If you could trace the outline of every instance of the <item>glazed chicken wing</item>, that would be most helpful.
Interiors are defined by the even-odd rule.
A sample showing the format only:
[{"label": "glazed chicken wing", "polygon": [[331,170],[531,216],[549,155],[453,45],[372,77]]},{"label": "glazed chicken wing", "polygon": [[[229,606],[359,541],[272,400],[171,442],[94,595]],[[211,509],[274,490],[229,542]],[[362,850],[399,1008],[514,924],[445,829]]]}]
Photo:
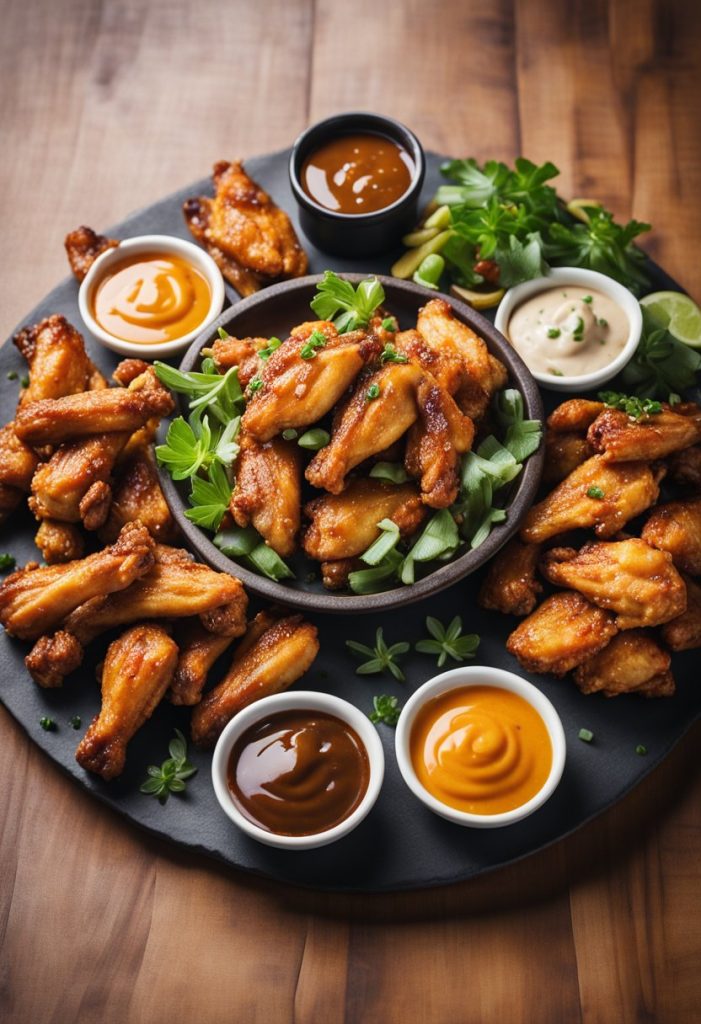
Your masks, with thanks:
[{"label": "glazed chicken wing", "polygon": [[171,702],[176,705],[194,705],[198,703],[207,680],[208,674],[216,661],[228,648],[233,642],[234,637],[220,635],[207,631],[198,618],[185,623],[178,633],[179,657],[171,685],[169,695]]},{"label": "glazed chicken wing", "polygon": [[102,542],[110,542],[126,522],[138,519],[146,526],[153,537],[161,543],[171,543],[177,536],[177,527],[163,494],[152,452],[149,446],[138,446],[129,458],[119,464],[112,487],[112,498],[107,519],[99,534]]},{"label": "glazed chicken wing", "polygon": [[432,347],[415,328],[396,333],[393,343],[399,352],[418,364],[432,376],[440,386],[452,396],[456,395],[466,383],[469,377],[466,370],[465,363],[457,348],[445,345]]},{"label": "glazed chicken wing", "polygon": [[692,488],[696,491],[701,491],[701,445],[696,445],[673,454],[668,461],[669,480],[684,487]]},{"label": "glazed chicken wing", "polygon": [[658,506],[653,510],[644,527],[641,535],[646,542],[659,549],[669,552],[676,567],[694,576],[701,575],[701,498],[671,502]]},{"label": "glazed chicken wing", "polygon": [[183,205],[183,214],[188,227],[194,237],[207,251],[219,268],[223,276],[237,291],[243,297],[253,294],[262,287],[264,278],[243,266],[232,256],[227,254],[209,239],[209,228],[214,202],[210,197],[193,197],[186,200]]},{"label": "glazed chicken wing", "polygon": [[582,595],[571,591],[565,591],[549,597],[512,632],[507,641],[507,650],[516,657],[526,670],[541,673],[551,673],[557,676],[562,676],[604,647],[617,631],[613,616],[585,599]]},{"label": "glazed chicken wing", "polygon": [[123,529],[114,545],[78,561],[44,568],[26,568],[10,575],[0,589],[0,622],[9,634],[24,639],[34,639],[56,627],[70,613],[80,605],[99,595],[108,595],[123,590],[150,570],[154,563],[154,543],[145,527],[134,522]]},{"label": "glazed chicken wing", "polygon": [[82,282],[97,257],[107,250],[119,246],[119,241],[98,234],[91,228],[87,226],[81,226],[65,236],[64,244],[72,272],[78,281]]},{"label": "glazed chicken wing", "polygon": [[260,612],[250,627],[251,635],[246,636],[236,652],[229,670],[221,683],[208,693],[194,709],[192,717],[192,738],[198,746],[211,749],[225,726],[238,711],[260,698],[287,689],[307,671],[315,659],[319,649],[316,628],[297,615],[275,619],[269,612]]},{"label": "glazed chicken wing", "polygon": [[[301,428],[317,422],[330,411],[347,390],[365,364],[379,352],[380,344],[375,336],[359,332],[339,336],[333,324],[322,321],[303,324],[269,357],[260,376],[263,385],[250,396],[242,421],[243,431],[263,443],[287,428]],[[311,349],[309,340],[314,333],[319,341],[322,334],[326,341]]]},{"label": "glazed chicken wing", "polygon": [[77,394],[90,388],[93,375],[97,372],[86,353],[82,336],[62,315],[54,314],[33,326],[22,329],[13,338],[14,343],[29,364],[29,387],[22,392],[21,406],[48,399],[57,399],[65,396]]},{"label": "glazed chicken wing", "polygon": [[639,420],[632,419],[622,410],[607,408],[600,414],[588,429],[587,438],[592,447],[598,452],[603,452],[609,461],[618,462],[659,459],[698,443],[701,439],[701,409],[697,406],[681,407],[682,412],[664,408],[662,412],[644,417]]},{"label": "glazed chicken wing", "polygon": [[[49,460],[39,466],[32,481],[32,495],[28,505],[38,520],[53,519],[68,523],[83,522],[87,529],[95,530],[103,525],[108,514],[112,493],[108,484],[116,459],[128,440],[130,434],[123,432],[97,435],[63,444],[55,451]],[[120,524],[120,528],[128,521],[138,516],[132,516]],[[110,539],[114,539],[119,532],[118,528]]]},{"label": "glazed chicken wing", "polygon": [[490,563],[488,572],[480,591],[478,601],[481,607],[511,615],[525,616],[533,611],[542,588],[536,577],[536,570],[540,553],[540,546],[535,544],[524,544],[517,538],[513,538],[501,550]]},{"label": "glazed chicken wing", "polygon": [[687,593],[687,606],[685,611],[678,617],[664,624],[661,630],[661,634],[664,641],[673,651],[681,651],[701,647],[701,586],[687,576],[683,576]]},{"label": "glazed chicken wing", "polygon": [[552,549],[543,556],[540,569],[549,581],[559,586],[575,589],[599,606],[616,613],[616,624],[620,630],[660,625],[680,615],[686,608],[686,588],[668,553],[656,550],[637,537],[617,542],[592,542],[585,545],[578,552],[568,548]]},{"label": "glazed chicken wing", "polygon": [[312,500],[305,507],[305,515],[311,520],[303,536],[303,547],[309,557],[325,562],[351,558],[364,552],[380,534],[376,524],[383,519],[391,519],[398,527],[402,537],[412,536],[428,514],[414,484],[395,485],[371,478],[359,478],[351,481],[345,491],[339,495],[323,495]]},{"label": "glazed chicken wing", "polygon": [[82,533],[74,524],[45,518],[41,523],[35,537],[35,543],[47,565],[62,564],[79,559],[84,555],[84,541]]},{"label": "glazed chicken wing", "polygon": [[605,408],[604,402],[578,398],[574,398],[561,403],[550,415],[547,419],[547,428],[556,433],[578,433],[585,434],[588,429],[594,421]]},{"label": "glazed chicken wing", "polygon": [[[343,491],[347,474],[356,466],[374,454],[383,451],[404,434],[418,417],[417,388],[425,376],[424,371],[416,364],[389,363],[375,373],[364,375],[359,379],[350,397],[340,408],[334,419],[333,433],[329,444],[318,452],[307,467],[306,478],[314,486],[337,495]],[[372,399],[367,396],[374,393],[376,397]]]},{"label": "glazed chicken wing", "polygon": [[144,624],[131,627],[108,647],[101,673],[102,706],[99,714],[92,722],[76,751],[76,759],[83,768],[109,780],[121,774],[125,766],[127,744],[139,728],[149,719],[170,685],[178,658],[178,647],[161,625]]},{"label": "glazed chicken wing", "polygon": [[460,456],[471,448],[474,435],[474,422],[462,413],[451,396],[427,373],[418,386],[416,395],[419,414],[419,418],[410,429],[405,458],[405,465],[408,473],[420,481],[423,502],[433,508],[447,508],[456,500],[459,488],[459,476]]},{"label": "glazed chicken wing", "polygon": [[265,338],[239,338],[228,336],[224,338],[217,338],[212,345],[212,356],[219,372],[224,373],[234,366],[238,366],[238,378],[242,386],[247,387],[253,377],[261,373],[265,365],[265,360],[257,354],[269,345],[270,340]]},{"label": "glazed chicken wing", "polygon": [[545,461],[543,475],[543,482],[548,483],[556,483],[560,482],[594,454],[592,449],[584,435],[576,433],[559,433],[548,428],[545,433]]},{"label": "glazed chicken wing", "polygon": [[520,534],[523,540],[530,543],[539,543],[568,530],[593,527],[597,536],[606,538],[614,535],[629,521],[652,505],[658,498],[660,473],[654,472],[645,462],[609,463],[603,456],[594,456],[575,469],[542,501],[532,507],[524,519]]},{"label": "glazed chicken wing", "polygon": [[15,435],[13,422],[0,429],[0,524],[21,504],[24,497],[30,490],[32,478],[39,461],[37,454]]},{"label": "glazed chicken wing", "polygon": [[237,465],[235,488],[232,495],[230,509],[236,523],[243,528],[252,524],[268,545],[283,558],[294,552],[301,519],[301,477],[302,469],[301,450],[295,441],[286,441],[278,436],[262,444],[244,433]]},{"label": "glazed chicken wing", "polygon": [[631,630],[615,636],[605,648],[575,668],[573,676],[580,690],[586,694],[602,692],[607,696],[616,696],[622,693],[638,692],[650,697],[673,696],[675,689],[674,680],[670,670],[671,658],[668,652],[664,651],[648,632],[641,630]]},{"label": "glazed chicken wing", "polygon": [[82,645],[73,634],[59,629],[55,634],[43,636],[39,638],[25,659],[25,666],[36,683],[44,688],[56,688],[61,687],[66,676],[77,670],[82,663],[84,652]]},{"label": "glazed chicken wing", "polygon": [[351,573],[368,567],[357,557],[349,557],[320,563],[320,567],[322,584],[325,588],[333,591],[343,589],[349,586],[349,577]]}]

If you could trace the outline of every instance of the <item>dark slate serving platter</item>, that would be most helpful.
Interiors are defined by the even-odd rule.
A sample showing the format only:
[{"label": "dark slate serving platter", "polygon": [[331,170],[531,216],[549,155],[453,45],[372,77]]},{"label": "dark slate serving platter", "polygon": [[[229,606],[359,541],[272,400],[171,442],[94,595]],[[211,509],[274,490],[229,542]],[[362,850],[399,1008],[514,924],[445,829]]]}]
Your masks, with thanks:
[{"label": "dark slate serving platter", "polygon": [[[42,690],[32,682],[22,663],[28,646],[4,635],[0,639],[0,699],[37,744],[79,784],[144,829],[241,869],[297,885],[338,890],[375,891],[417,888],[463,880],[525,856],[565,836],[620,799],[665,757],[701,711],[695,652],[674,656],[673,668],[679,689],[674,699],[583,697],[571,681],[529,676],[554,703],[562,719],[569,751],[562,781],[552,799],[530,818],[506,829],[466,830],[436,817],[414,798],[399,776],[393,751],[394,731],[380,725],[387,763],[383,792],[369,817],[346,839],[317,851],[290,853],[261,846],[240,833],[219,809],[209,780],[211,755],[192,750],[191,758],[199,769],[182,796],[173,796],[165,806],[138,792],[148,764],[162,762],[175,726],[188,733],[189,710],[163,704],[130,744],[127,768],[122,778],[108,785],[82,771],[73,758],[76,744],[100,705],[94,670],[110,638],[92,646],[84,666],[57,691]],[[296,688],[328,690],[370,712],[374,693],[390,693],[402,700],[437,671],[433,658],[411,652],[403,661],[407,679],[403,685],[388,677],[358,677],[354,672],[355,663],[343,645],[348,638],[370,643],[379,624],[389,642],[422,637],[427,613],[446,621],[460,613],[466,630],[483,637],[475,662],[523,673],[503,645],[516,620],[480,610],[476,598],[483,572],[426,601],[384,615],[314,616],[320,631],[321,652],[315,666]],[[108,230],[119,239],[142,233],[165,233],[189,237],[179,209],[185,197],[210,190],[207,180],[191,185]],[[294,217],[295,210],[287,178],[288,151],[248,160],[247,168]],[[58,311],[81,329],[75,280],[67,278],[22,321],[29,324]],[[19,565],[38,556],[33,543],[35,524],[27,511],[17,514],[4,529],[2,548],[15,554]],[[7,381],[7,372],[25,373],[25,367],[13,344],[0,348],[0,423],[13,418],[18,383]],[[326,269],[386,273],[395,254],[360,262],[331,259],[310,248],[310,274]],[[429,153],[425,192],[427,200],[437,186],[441,157]],[[104,372],[111,372],[117,359],[88,338],[90,353]],[[654,289],[678,287],[660,268],[650,265]],[[59,726],[56,732],[43,732],[38,723],[43,714],[53,717]],[[582,726],[594,732],[595,742],[586,745],[576,737]],[[83,719],[76,732],[68,722],[76,714]],[[647,757],[634,752],[639,743],[648,749]]]}]

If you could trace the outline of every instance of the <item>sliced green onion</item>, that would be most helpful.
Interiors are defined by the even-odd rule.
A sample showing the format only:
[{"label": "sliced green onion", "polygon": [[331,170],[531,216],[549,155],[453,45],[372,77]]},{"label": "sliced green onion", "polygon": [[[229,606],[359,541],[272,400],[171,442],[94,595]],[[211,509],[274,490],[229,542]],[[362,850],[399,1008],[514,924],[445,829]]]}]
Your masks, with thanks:
[{"label": "sliced green onion", "polygon": [[368,389],[366,393],[366,400],[371,401],[376,400],[380,395],[381,391],[380,387],[377,383],[373,383]]},{"label": "sliced green onion", "polygon": [[424,562],[435,560],[447,552],[454,552],[459,544],[458,528],[452,515],[448,509],[441,509],[433,514],[419,537],[410,550],[407,558],[413,561]]},{"label": "sliced green onion", "polygon": [[278,554],[274,550],[264,543],[261,543],[251,551],[248,557],[255,567],[268,578],[278,581],[288,578],[294,578],[294,573]]},{"label": "sliced green onion", "polygon": [[594,739],[594,735],[592,731],[585,728],[581,728],[578,733],[578,738],[583,741],[587,743],[591,743]]},{"label": "sliced green onion", "polygon": [[260,536],[254,528],[250,526],[245,528],[235,527],[221,531],[214,536],[213,543],[228,557],[237,558],[247,556],[253,551],[260,542]]},{"label": "sliced green onion", "polygon": [[395,575],[403,560],[397,551],[390,551],[384,562],[375,567],[350,573],[348,579],[349,586],[353,593],[361,595],[372,594],[384,589],[383,583]]},{"label": "sliced green onion", "polygon": [[647,755],[648,751],[644,745],[640,744],[635,747],[636,754],[643,756]]},{"label": "sliced green onion", "polygon": [[398,526],[390,519],[385,518],[376,525],[381,531],[380,535],[367,549],[361,556],[362,561],[371,566],[376,566],[384,560],[390,552],[394,550],[400,538],[400,532]]},{"label": "sliced green onion", "polygon": [[326,431],[320,428],[314,428],[305,432],[298,440],[298,445],[303,448],[316,451],[328,445],[330,438],[330,434]]},{"label": "sliced green onion", "polygon": [[282,433],[283,439],[288,440],[293,440],[298,437],[298,433],[296,429],[292,428],[286,428]]},{"label": "sliced green onion", "polygon": [[404,467],[401,463],[379,462],[373,466],[369,473],[370,477],[390,482],[394,484],[400,484],[409,480],[409,476]]},{"label": "sliced green onion", "polygon": [[592,486],[588,488],[586,493],[589,498],[597,500],[601,500],[605,497],[605,493],[600,487],[596,486]]}]

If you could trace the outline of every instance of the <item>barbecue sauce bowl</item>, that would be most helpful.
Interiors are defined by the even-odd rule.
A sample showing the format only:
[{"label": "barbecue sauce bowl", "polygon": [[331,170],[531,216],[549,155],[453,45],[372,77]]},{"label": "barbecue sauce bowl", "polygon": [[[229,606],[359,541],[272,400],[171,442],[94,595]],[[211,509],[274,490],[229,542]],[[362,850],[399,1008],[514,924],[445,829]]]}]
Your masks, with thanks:
[{"label": "barbecue sauce bowl", "polygon": [[[300,223],[305,236],[321,251],[350,258],[367,256],[392,249],[418,221],[418,203],[425,172],[424,152],[416,136],[406,127],[394,119],[371,113],[354,112],[333,116],[315,124],[300,135],[293,146],[289,167],[291,187],[299,208]],[[407,184],[405,189],[386,187],[390,180]],[[368,144],[374,138],[378,141],[377,153]],[[361,143],[358,151],[351,144],[354,138]],[[322,168],[327,172],[327,182],[322,181]],[[338,167],[333,174],[333,160],[338,160]],[[361,162],[357,167],[352,166],[355,157]],[[314,186],[315,176],[320,186]]]}]

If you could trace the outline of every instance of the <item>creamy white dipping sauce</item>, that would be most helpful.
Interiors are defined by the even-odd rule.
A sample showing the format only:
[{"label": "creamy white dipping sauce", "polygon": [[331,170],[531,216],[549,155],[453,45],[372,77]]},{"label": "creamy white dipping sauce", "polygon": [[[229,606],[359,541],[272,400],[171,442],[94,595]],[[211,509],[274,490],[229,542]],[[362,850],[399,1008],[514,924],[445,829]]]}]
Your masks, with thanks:
[{"label": "creamy white dipping sauce", "polygon": [[508,324],[508,339],[532,371],[557,376],[579,376],[601,369],[611,363],[624,347],[628,338],[630,329],[627,315],[617,303],[602,292],[577,286],[561,286],[548,289],[523,302],[512,314]]}]

